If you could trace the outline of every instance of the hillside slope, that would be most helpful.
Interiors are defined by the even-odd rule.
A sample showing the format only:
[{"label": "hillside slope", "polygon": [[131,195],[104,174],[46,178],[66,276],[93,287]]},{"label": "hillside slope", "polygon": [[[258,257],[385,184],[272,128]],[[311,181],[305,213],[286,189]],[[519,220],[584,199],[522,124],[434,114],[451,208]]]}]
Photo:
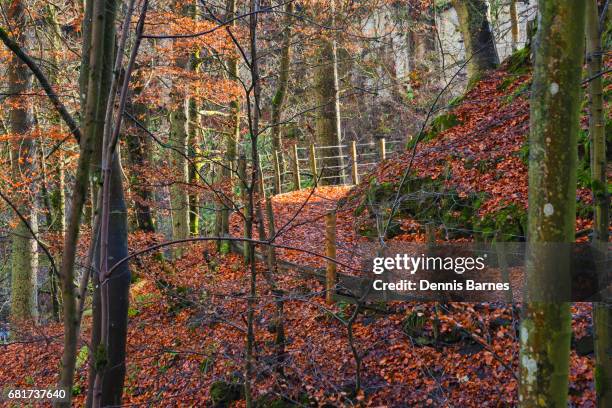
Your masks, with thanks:
[{"label": "hillside slope", "polygon": [[[455,102],[447,113],[437,116],[414,150],[414,141],[409,142],[406,151],[383,162],[349,193],[343,208],[353,208],[359,219],[359,230],[364,235],[375,235],[373,220],[383,214],[388,214],[397,193],[401,189],[397,215],[389,230],[389,236],[412,241],[424,223],[433,222],[441,228],[448,239],[490,239],[497,235],[505,240],[518,241],[525,239],[526,210],[528,199],[527,161],[528,157],[530,67],[528,51],[521,51],[508,59],[501,68],[481,80],[472,90]],[[577,230],[582,231],[590,227],[590,198],[588,170],[587,112],[583,112],[583,129],[579,138],[578,201],[578,214]],[[606,79],[606,96],[610,93],[610,75]],[[402,177],[407,171],[409,175],[402,184]]]}]

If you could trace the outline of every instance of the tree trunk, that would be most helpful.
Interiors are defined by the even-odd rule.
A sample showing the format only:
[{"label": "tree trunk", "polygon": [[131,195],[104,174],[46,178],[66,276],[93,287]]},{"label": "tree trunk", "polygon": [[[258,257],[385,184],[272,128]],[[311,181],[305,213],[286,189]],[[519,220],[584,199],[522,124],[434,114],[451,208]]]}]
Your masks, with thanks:
[{"label": "tree trunk", "polygon": [[[129,33],[124,30],[119,48],[115,52],[115,21],[117,4],[115,0],[106,0],[105,8],[104,51],[103,59],[106,67],[116,67],[111,71],[104,71],[101,80],[101,94],[98,106],[98,117],[99,133],[104,135],[102,161],[96,164],[103,170],[102,198],[97,201],[97,209],[100,213],[99,222],[100,230],[99,241],[94,247],[94,266],[99,268],[93,279],[95,289],[94,293],[91,349],[92,353],[87,404],[97,406],[121,406],[126,368],[125,364],[129,299],[129,291],[131,279],[128,263],[122,263],[109,278],[108,273],[117,262],[128,255],[127,223],[127,212],[122,182],[121,155],[117,146],[112,152],[113,142],[113,126],[120,130],[120,118],[115,124],[108,122],[113,120],[115,92],[120,78],[121,58],[126,48],[123,39]],[[128,28],[133,2],[125,16],[124,26]],[[125,80],[129,80],[130,71],[128,69]],[[123,109],[125,105],[121,103],[118,109]],[[146,1],[142,7],[148,7]],[[134,46],[137,52],[138,42]]]},{"label": "tree trunk", "polygon": [[511,29],[512,43],[512,51],[516,51],[518,46],[519,38],[519,26],[517,12],[516,4],[516,0],[510,0],[509,9]]},{"label": "tree trunk", "polygon": [[[131,179],[132,189],[135,195],[134,204],[135,205],[137,229],[144,232],[155,232],[155,226],[153,214],[149,202],[153,197],[151,190],[147,184],[142,182],[136,176],[132,175]],[[151,159],[151,141],[148,134],[137,126],[132,126],[126,137],[127,144],[128,156],[131,165],[137,167],[141,167]],[[147,108],[145,104],[140,102],[132,103],[132,110],[131,114],[137,119],[147,125]],[[142,91],[142,87],[137,87],[134,91],[133,97],[137,97]]]},{"label": "tree trunk", "polygon": [[[170,199],[172,222],[172,238],[175,240],[189,238],[189,205],[187,187],[189,180],[188,163],[187,159],[188,149],[188,100],[184,99],[179,101],[175,100],[183,97],[176,95],[174,101],[179,104],[170,114],[170,141],[173,147],[170,152],[171,164],[177,177],[170,187]],[[183,248],[176,246],[173,250],[173,258],[180,258],[183,254]]]},{"label": "tree trunk", "polygon": [[[128,263],[124,263],[113,271],[112,278],[100,289],[99,282],[95,282],[96,290],[94,294],[93,311],[94,326],[92,330],[92,341],[94,372],[100,369],[104,372],[101,389],[101,406],[117,406],[121,404],[126,368],[125,362],[129,301],[129,290],[131,279]],[[127,211],[125,203],[122,181],[122,172],[119,152],[114,155],[112,166],[110,183],[110,213],[108,239],[109,268],[114,267],[114,262],[125,258],[128,254],[127,231]],[[102,322],[101,309],[101,296],[107,296],[108,313],[107,348],[102,346],[100,326]],[[99,264],[100,258],[96,257],[95,264]],[[89,377],[91,382],[94,377]]]},{"label": "tree trunk", "polygon": [[64,347],[61,364],[59,387],[68,390],[69,401],[56,403],[55,407],[71,407],[70,399],[74,378],[79,327],[79,315],[77,310],[76,295],[74,288],[74,271],[81,218],[84,205],[88,197],[89,179],[91,162],[94,156],[94,150],[102,133],[98,131],[97,116],[97,108],[101,92],[100,87],[104,63],[103,59],[104,51],[103,43],[104,39],[104,16],[105,2],[86,1],[82,30],[84,41],[88,39],[89,43],[83,45],[80,82],[80,92],[83,105],[81,107],[84,119],[82,135],[80,142],[80,152],[70,204],[70,208],[65,236],[60,273],[63,305],[64,335]]},{"label": "tree trunk", "polygon": [[[317,55],[315,78],[319,109],[317,113],[316,128],[316,138],[320,146],[330,146],[322,151],[322,158],[319,164],[321,179],[320,184],[329,185],[342,184],[344,180],[344,166],[343,153],[341,145],[342,141],[339,90],[338,68],[336,40],[332,39],[322,38]],[[334,1],[331,0],[331,13],[334,14]],[[331,25],[333,26],[335,18],[331,17]]]},{"label": "tree trunk", "polygon": [[453,0],[452,3],[457,13],[465,50],[465,58],[470,60],[467,65],[468,75],[468,87],[472,86],[489,70],[496,68],[499,63],[494,36],[491,30],[487,16],[487,3],[483,0]]},{"label": "tree trunk", "polygon": [[[135,208],[137,229],[144,232],[155,232],[155,226],[153,214],[149,203],[153,196],[151,191],[147,184],[134,175],[131,176],[132,188],[135,196],[134,203]],[[138,167],[143,166],[149,159],[151,155],[151,145],[149,137],[141,130],[134,127],[126,137],[128,153],[128,157],[131,164]],[[134,112],[139,111],[140,107],[135,107]]]},{"label": "tree trunk", "polygon": [[[8,68],[8,80],[9,94],[14,96],[8,116],[9,127],[13,135],[12,146],[12,165],[13,181],[25,183],[18,193],[18,210],[27,220],[34,232],[37,232],[36,194],[32,180],[36,172],[36,147],[30,133],[33,123],[33,110],[31,99],[27,96],[18,96],[32,91],[32,74],[28,67],[14,54]],[[20,219],[12,232],[11,269],[11,319],[15,321],[37,319],[37,289],[38,247],[29,229]],[[22,1],[16,0],[10,3],[7,16],[16,30],[15,40],[26,48],[29,41],[28,35],[27,12]]]},{"label": "tree trunk", "polygon": [[[291,58],[291,42],[292,40],[291,27],[294,10],[294,2],[287,2],[285,6],[285,13],[284,26],[282,36],[281,55],[277,88],[272,100],[272,135],[273,151],[283,152],[282,133],[282,126],[281,124],[282,114],[287,97],[287,91],[289,83],[289,77]],[[280,169],[281,173],[281,185],[283,182],[283,174],[285,167],[284,157],[281,153],[277,158],[277,154],[272,154],[274,169]],[[282,192],[276,190],[276,185],[272,193],[279,194]]]},{"label": "tree trunk", "polygon": [[[237,146],[240,139],[240,100],[233,100],[230,104],[233,126],[227,137],[224,165],[221,171],[221,177],[225,182],[229,184],[229,188],[225,190],[230,197],[233,189],[233,181],[234,176],[233,171],[237,170],[236,164]],[[231,210],[230,204],[221,200],[218,204],[216,215],[218,228],[218,232],[220,236],[229,236],[229,221]],[[233,80],[238,81],[239,77],[238,59],[233,55],[227,62],[229,77]],[[225,21],[231,21],[236,14],[236,0],[227,0],[226,5],[226,10]],[[227,253],[230,249],[230,245],[229,241],[219,241],[218,248],[221,253]],[[236,25],[235,20],[227,24],[227,30],[233,31]]]},{"label": "tree trunk", "polygon": [[[609,194],[607,190],[605,117],[603,109],[603,89],[601,76],[596,77],[602,71],[602,50],[598,8],[596,0],[586,0],[586,54],[588,77],[593,78],[589,83],[589,112],[590,160],[594,209],[593,243],[598,262],[605,266],[608,240],[609,212]],[[595,351],[595,387],[597,394],[597,402],[599,407],[608,407],[612,405],[612,355],[611,351],[612,325],[612,295],[608,290],[601,293],[603,302],[593,304],[594,345]],[[602,270],[600,282],[605,285],[609,283],[608,270]]]},{"label": "tree trunk", "polygon": [[539,27],[536,35],[534,71],[532,88],[529,175],[528,240],[529,250],[526,260],[526,286],[528,290],[521,327],[520,370],[519,400],[522,407],[546,406],[553,407],[567,407],[569,357],[571,333],[571,318],[569,310],[569,281],[570,245],[575,241],[577,136],[579,127],[580,88],[584,38],[584,3],[571,0],[540,0],[538,13]]},{"label": "tree trunk", "polygon": [[[201,150],[199,146],[200,140],[199,135],[200,115],[198,111],[198,105],[195,99],[191,98],[188,103],[190,121],[188,125],[188,132],[189,156],[192,162],[189,166],[189,182],[192,187],[196,187],[201,180],[199,174],[202,168],[201,154]],[[197,191],[192,191],[189,195],[188,199],[189,203],[189,218],[190,232],[191,236],[199,236],[200,232],[200,197]],[[193,70],[198,70],[195,64],[191,66]]]},{"label": "tree trunk", "polygon": [[[172,92],[171,98],[174,105],[173,109],[170,113],[170,142],[173,148],[170,152],[171,162],[176,178],[170,187],[170,198],[172,221],[172,238],[175,240],[188,238],[190,233],[190,216],[189,195],[187,187],[189,182],[189,164],[188,160],[189,154],[188,150],[190,121],[190,99],[175,88]],[[176,49],[177,43],[175,41],[175,63],[177,67],[187,70],[191,68],[189,57],[180,55],[183,50]],[[174,5],[182,10],[182,15],[192,16],[191,7],[178,3]],[[173,258],[180,258],[184,252],[182,247],[176,245],[173,249]]]}]

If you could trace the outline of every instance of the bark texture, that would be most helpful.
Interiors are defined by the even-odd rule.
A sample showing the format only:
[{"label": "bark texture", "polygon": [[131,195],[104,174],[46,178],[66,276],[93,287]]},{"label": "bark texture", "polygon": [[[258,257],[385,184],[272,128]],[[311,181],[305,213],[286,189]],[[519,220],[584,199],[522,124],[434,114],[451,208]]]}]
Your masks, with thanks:
[{"label": "bark texture", "polygon": [[[231,118],[232,127],[227,135],[224,165],[221,170],[221,178],[230,186],[226,190],[231,197],[231,192],[233,188],[233,180],[235,176],[233,172],[237,170],[236,160],[237,156],[237,148],[240,138],[240,100],[233,100],[230,104],[232,120]],[[219,236],[229,236],[229,221],[231,209],[231,205],[225,200],[219,200],[217,205],[216,220],[216,228]],[[228,31],[233,33],[236,23],[232,20],[236,14],[236,0],[227,0],[226,5],[225,21],[231,21],[227,26]],[[233,80],[238,81],[239,77],[239,70],[237,57],[233,54],[227,61],[228,76]],[[228,253],[230,249],[230,245],[229,241],[219,241],[218,248],[221,253]]]},{"label": "bark texture", "polygon": [[[14,54],[8,67],[8,82],[9,94],[14,95],[10,98],[8,120],[12,135],[11,156],[13,179],[24,183],[23,187],[18,187],[17,203],[19,212],[25,217],[33,230],[37,232],[36,193],[33,180],[36,170],[36,146],[30,134],[33,124],[33,109],[30,97],[18,96],[32,91],[32,74],[28,67]],[[37,310],[37,292],[38,246],[27,225],[17,218],[17,223],[12,232],[11,267],[11,319],[15,321],[36,319],[38,314]],[[27,11],[23,2],[19,0],[14,0],[9,5],[7,18],[13,25],[16,42],[26,47],[29,42],[28,31]]]},{"label": "bark texture", "polygon": [[[294,12],[294,2],[288,2],[285,6],[285,13],[284,26],[282,34],[282,40],[279,71],[278,78],[278,84],[272,100],[272,141],[274,151],[282,152],[283,148],[282,135],[282,127],[281,123],[283,110],[287,99],[287,92],[289,84],[289,80],[291,57],[291,46],[292,36],[291,32],[292,16]],[[272,154],[274,169],[280,169],[281,175],[281,186],[284,180],[282,175],[285,169],[284,154]],[[273,194],[277,194],[281,193],[274,184]]]},{"label": "bark texture", "polygon": [[[80,151],[67,221],[60,273],[63,308],[64,334],[64,347],[61,364],[59,387],[71,390],[73,385],[76,360],[79,325],[79,320],[74,283],[76,252],[83,209],[88,196],[90,169],[96,144],[100,141],[96,123],[97,105],[99,101],[103,64],[104,12],[105,3],[101,2],[86,1],[82,30],[84,39],[88,39],[88,43],[83,45],[80,82],[83,121],[80,144]],[[71,407],[70,400],[56,403],[56,407]]]},{"label": "bark texture", "polygon": [[570,243],[574,243],[576,208],[575,200],[576,190],[577,138],[579,121],[581,68],[583,55],[584,33],[584,3],[570,0],[540,0],[539,5],[539,25],[535,42],[535,57],[531,103],[531,116],[529,178],[528,239],[530,250],[526,260],[527,288],[527,300],[524,305],[521,329],[519,400],[522,407],[567,407],[569,355],[571,332],[569,304],[562,301],[568,299]]},{"label": "bark texture", "polygon": [[[131,188],[135,196],[134,201],[136,216],[136,228],[141,231],[146,232],[155,232],[155,223],[153,213],[149,204],[150,201],[153,197],[151,190],[147,184],[134,175],[131,176]],[[152,152],[151,139],[147,133],[142,129],[134,124],[126,136],[128,157],[131,164],[136,167],[141,167],[147,163],[151,158]],[[139,121],[147,125],[147,106],[141,101],[132,103],[128,110]],[[140,86],[135,88],[133,97],[136,99],[143,90]],[[143,78],[138,78],[137,83],[142,83]]]},{"label": "bark texture", "polygon": [[[318,153],[322,157],[318,164],[321,176],[320,184],[329,185],[342,184],[344,180],[344,168],[343,151],[341,147],[342,141],[338,74],[337,45],[335,39],[323,37],[320,41],[316,62],[315,83],[317,95],[318,106],[316,122],[316,139],[319,145],[329,147]],[[331,1],[331,15],[329,24],[333,26],[334,22],[334,2]]]},{"label": "bark texture", "polygon": [[468,86],[470,87],[481,78],[483,74],[492,69],[496,68],[499,63],[494,37],[490,27],[487,15],[487,4],[485,0],[453,0],[452,3],[457,13],[465,49],[465,58],[470,60],[467,65],[468,77]]},{"label": "bark texture", "polygon": [[[188,163],[186,159],[188,152],[188,100],[180,100],[177,107],[170,114],[170,140],[173,147],[169,154],[172,166],[176,175],[174,182],[170,187],[170,199],[172,222],[172,236],[174,240],[189,238],[189,203],[188,194],[186,187],[189,181]],[[179,247],[173,248],[173,256],[177,258],[183,255],[183,249]]]}]

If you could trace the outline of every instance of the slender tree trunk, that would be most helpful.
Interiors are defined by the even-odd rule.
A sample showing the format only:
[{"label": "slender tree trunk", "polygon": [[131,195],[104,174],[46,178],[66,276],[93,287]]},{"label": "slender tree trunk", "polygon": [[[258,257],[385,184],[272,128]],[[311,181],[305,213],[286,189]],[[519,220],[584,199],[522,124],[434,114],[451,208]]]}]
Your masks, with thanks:
[{"label": "slender tree trunk", "polygon": [[[155,226],[153,214],[149,202],[153,197],[151,190],[145,182],[141,182],[134,174],[131,178],[131,188],[135,196],[134,205],[135,205],[137,229],[144,232],[155,232]],[[137,167],[143,167],[151,158],[151,141],[149,135],[137,126],[132,126],[130,130],[126,136],[128,157],[131,165]],[[131,114],[133,115],[140,121],[147,125],[147,108],[145,104],[141,102],[134,102],[132,106]],[[142,91],[142,87],[137,87],[134,91],[133,97],[137,97]]]},{"label": "slender tree trunk", "polygon": [[[39,167],[41,171],[41,194],[45,209],[47,211],[46,224],[47,231],[59,232],[63,236],[65,228],[64,217],[64,206],[58,202],[65,189],[64,184],[63,162],[58,164],[58,179],[56,188],[49,192],[49,181],[45,161],[45,151],[43,143],[40,143],[39,160]],[[53,320],[59,321],[59,316],[58,281],[58,277],[56,273],[53,269],[49,268],[48,275],[48,288],[50,300],[50,310],[47,310]],[[61,153],[57,151],[58,160],[63,160]]]},{"label": "slender tree trunk", "polygon": [[[30,134],[33,124],[33,110],[31,99],[27,96],[18,96],[32,91],[32,74],[28,67],[14,54],[8,68],[8,80],[9,94],[14,95],[8,117],[9,126],[13,135],[12,146],[12,171],[13,179],[17,182],[24,183],[24,187],[20,187],[18,205],[19,212],[26,217],[33,231],[37,233],[36,189],[32,180],[36,172],[36,146]],[[38,247],[28,227],[19,219],[12,233],[11,266],[11,319],[15,321],[37,319],[37,291]],[[24,3],[19,0],[15,0],[10,3],[7,16],[16,30],[15,40],[26,48],[29,43],[28,32],[27,13]]]},{"label": "slender tree trunk", "polygon": [[[189,181],[192,188],[195,188],[201,180],[199,174],[203,164],[201,160],[201,150],[199,146],[200,140],[199,136],[200,116],[198,109],[198,105],[196,100],[192,98],[188,103],[190,121],[188,127],[189,133],[188,137],[189,151],[189,155],[192,163],[189,167]],[[198,236],[200,233],[200,197],[197,191],[193,191],[188,196],[189,206],[190,232],[191,236]],[[198,69],[197,65],[193,63],[192,68],[194,71]]]},{"label": "slender tree trunk", "polygon": [[[130,1],[126,14],[118,50],[114,51],[115,37],[116,0],[106,0],[104,41],[113,47],[105,47],[104,58],[107,66],[114,66],[113,71],[102,82],[102,91],[98,111],[99,122],[103,133],[103,152],[100,166],[103,175],[102,196],[98,203],[100,233],[99,242],[94,253],[94,265],[99,267],[95,283],[94,312],[94,319],[92,331],[93,366],[95,371],[95,380],[93,384],[93,393],[88,394],[88,402],[95,406],[117,406],[121,405],[126,368],[125,364],[129,299],[129,290],[131,279],[128,263],[123,263],[114,270],[115,263],[128,255],[127,223],[127,211],[122,182],[121,155],[118,148],[115,144],[121,128],[121,111],[126,107],[127,88],[122,88],[116,123],[114,119],[115,94],[121,78],[122,56],[126,49],[127,40],[129,36],[129,25],[135,2]],[[142,14],[138,24],[137,33],[141,32],[148,2],[142,4]],[[122,81],[129,81],[131,73],[131,59]],[[138,52],[139,39],[135,41],[132,52]]]},{"label": "slender tree trunk", "polygon": [[[294,3],[291,1],[286,3],[285,8],[285,16],[282,37],[280,64],[278,82],[277,88],[272,100],[272,111],[271,115],[272,121],[272,134],[273,150],[282,152],[283,148],[282,137],[282,126],[281,124],[282,114],[287,97],[287,92],[289,84],[289,78],[291,58],[291,42],[292,40],[291,27],[294,10]],[[281,153],[277,158],[277,154],[272,154],[273,162],[275,169],[279,168],[281,172],[281,185],[283,182],[282,174],[285,168],[284,156]],[[278,194],[281,192],[274,189],[274,194]]]},{"label": "slender tree trunk", "polygon": [[94,156],[95,147],[98,142],[100,134],[97,130],[97,108],[101,92],[100,87],[103,69],[104,12],[105,2],[86,1],[82,30],[83,34],[83,40],[88,42],[83,44],[80,83],[82,106],[84,121],[79,156],[68,216],[60,272],[63,307],[64,333],[64,348],[62,357],[59,386],[67,390],[69,397],[69,401],[56,403],[56,407],[71,407],[70,397],[73,384],[78,342],[79,322],[74,281],[74,271],[81,219],[84,205],[88,197],[89,180],[91,162]]},{"label": "slender tree trunk", "polygon": [[[153,214],[149,203],[153,196],[150,188],[146,185],[146,181],[138,180],[138,176],[132,175],[131,179],[132,185],[132,190],[135,196],[134,203],[135,208],[137,229],[144,232],[155,232],[155,224]],[[133,128],[126,138],[128,153],[128,157],[131,164],[138,167],[143,166],[149,159],[151,155],[151,144],[148,136],[143,131]],[[135,107],[134,112],[139,111],[140,108]]]},{"label": "slender tree trunk", "polygon": [[[190,102],[189,98],[175,88],[172,92],[171,98],[174,105],[170,114],[170,142],[174,148],[170,151],[171,164],[176,175],[175,182],[169,187],[172,221],[172,236],[174,240],[188,238],[190,233],[189,196],[187,188],[189,181],[188,145],[189,141]],[[175,42],[175,65],[183,69],[190,69],[190,58],[179,54],[186,52],[177,48],[178,43]],[[183,255],[183,247],[174,247],[172,256],[177,259]],[[190,15],[189,8],[177,3],[176,7],[180,8],[184,15]]]},{"label": "slender tree trunk", "polygon": [[[317,56],[317,66],[315,76],[319,107],[316,124],[316,135],[318,143],[323,146],[331,146],[322,152],[323,158],[318,166],[321,170],[321,184],[326,185],[342,184],[344,180],[344,167],[343,152],[341,147],[342,141],[338,73],[337,48],[335,39],[329,39],[323,38],[321,42]],[[331,25],[334,25],[334,0],[331,0]]]},{"label": "slender tree trunk", "polygon": [[[48,207],[49,213],[47,226],[48,230],[58,233],[63,237],[65,232],[66,227],[65,164],[64,152],[60,149],[56,152],[57,162],[54,173],[57,175],[56,185],[48,192],[49,203]],[[57,17],[58,6],[48,4],[47,9],[49,24],[53,27],[52,46],[54,51],[59,51],[61,48],[61,29]],[[57,274],[50,270],[48,279],[49,283],[49,290],[51,301],[51,309],[52,318],[59,321],[60,316],[59,311],[58,285],[59,285]],[[61,86],[58,76],[53,75],[51,79],[56,86]],[[41,166],[44,170],[45,164],[45,160],[44,153],[41,148]],[[58,59],[55,54],[52,57],[53,64],[58,65]],[[58,115],[57,121],[62,128],[61,119]],[[43,170],[43,175],[47,172]]]},{"label": "slender tree trunk", "polygon": [[[602,51],[598,7],[596,0],[586,0],[586,54],[588,77],[593,79],[589,83],[589,112],[590,160],[594,209],[593,243],[598,262],[602,265],[606,265],[606,256],[608,249],[609,208],[610,203],[609,194],[607,190],[605,116],[603,108],[603,89],[601,76],[597,77],[602,69]],[[601,293],[604,301],[593,304],[593,319],[595,339],[595,378],[598,406],[604,408],[612,405],[612,294],[607,290]],[[604,269],[601,273],[600,282],[604,285],[610,282],[609,271]]]},{"label": "slender tree trunk", "polygon": [[522,407],[543,406],[565,408],[567,403],[569,358],[571,331],[571,318],[569,310],[569,281],[570,245],[575,241],[577,136],[579,127],[580,87],[584,40],[584,3],[571,0],[540,0],[538,12],[539,27],[536,35],[534,72],[531,102],[531,116],[529,182],[528,232],[529,251],[526,262],[528,296],[524,304],[521,330],[519,402]]},{"label": "slender tree trunk", "polygon": [[512,45],[512,51],[516,51],[518,46],[519,38],[519,26],[517,12],[516,4],[516,0],[510,0],[509,10],[511,27]]},{"label": "slender tree trunk", "polygon": [[[189,181],[188,163],[186,158],[188,154],[188,99],[176,100],[183,97],[175,94],[174,101],[179,104],[170,114],[170,137],[173,148],[170,152],[171,163],[177,178],[170,187],[170,198],[172,221],[172,236],[175,240],[189,238],[189,202],[188,198],[187,185]],[[178,247],[173,250],[173,256],[177,258],[182,256],[183,252],[182,248]]]},{"label": "slender tree trunk", "polygon": [[[98,78],[99,88],[98,102],[94,108],[95,124],[95,139],[94,152],[91,163],[92,192],[91,197],[92,214],[91,218],[92,230],[97,231],[92,241],[93,249],[92,270],[91,279],[93,288],[91,341],[90,366],[88,381],[88,392],[87,405],[91,406],[93,399],[93,392],[95,381],[98,377],[100,372],[104,371],[109,358],[109,350],[105,349],[101,339],[102,312],[101,307],[100,266],[102,262],[100,236],[101,224],[100,220],[101,198],[103,183],[102,165],[103,143],[107,104],[112,82],[115,50],[115,20],[117,4],[115,0],[103,0],[104,6],[104,12],[102,16],[103,31],[100,40],[102,44],[102,67]],[[97,40],[92,35],[92,43]],[[115,227],[109,224],[109,228]],[[113,234],[109,230],[109,236]]]},{"label": "slender tree trunk", "polygon": [[[253,224],[255,217],[255,191],[257,191],[259,172],[259,153],[257,147],[259,131],[261,87],[259,72],[258,45],[257,29],[258,25],[258,12],[260,8],[260,0],[250,0],[249,11],[250,11],[249,26],[250,54],[251,52],[250,67],[251,80],[253,85],[252,96],[247,99],[249,106],[249,126],[251,145],[251,160],[252,164],[250,181],[250,185],[245,178],[244,182],[249,185],[248,194],[247,216],[245,226],[246,238],[251,239],[253,235]],[[255,325],[256,285],[257,276],[255,252],[255,245],[251,242],[245,242],[245,246],[248,246],[248,262],[250,267],[249,290],[249,295],[247,303],[247,327],[245,361],[245,402],[247,408],[252,408],[254,404],[252,390],[253,386],[255,361]]]},{"label": "slender tree trunk", "polygon": [[467,65],[468,73],[468,87],[472,86],[489,70],[496,68],[499,63],[494,36],[491,30],[487,16],[487,4],[485,0],[453,0],[452,3],[458,15],[460,29],[463,38],[465,50],[465,58],[470,60]]},{"label": "slender tree trunk", "polygon": [[[221,170],[221,179],[230,186],[226,190],[230,196],[233,188],[233,180],[235,176],[232,172],[237,170],[236,162],[237,154],[237,146],[240,139],[240,101],[236,99],[230,102],[232,120],[232,129],[227,135],[224,167]],[[216,213],[219,236],[229,236],[229,220],[231,212],[230,203],[220,201],[218,204],[218,208]],[[228,70],[228,74],[231,79],[238,81],[239,77],[239,73],[238,60],[236,56],[231,56],[227,62]],[[236,16],[236,0],[227,0],[225,20],[230,21]],[[219,241],[218,248],[221,253],[227,253],[230,249],[230,245],[229,241]],[[227,30],[233,32],[236,25],[235,21],[227,24]]]}]

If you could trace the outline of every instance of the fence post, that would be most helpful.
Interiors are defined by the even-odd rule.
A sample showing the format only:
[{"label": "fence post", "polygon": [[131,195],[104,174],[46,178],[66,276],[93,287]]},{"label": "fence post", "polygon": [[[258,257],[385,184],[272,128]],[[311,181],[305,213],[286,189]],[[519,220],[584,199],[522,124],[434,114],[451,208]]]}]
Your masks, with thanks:
[{"label": "fence post", "polygon": [[380,159],[381,161],[386,159],[386,145],[385,138],[380,138],[379,141],[379,147]]},{"label": "fence post", "polygon": [[336,270],[336,215],[335,210],[325,215],[326,227],[325,235],[326,239],[326,246],[325,253],[328,258],[326,269],[326,302],[329,306],[334,303],[333,296],[335,291],[336,279],[337,275]]},{"label": "fence post", "polygon": [[310,162],[310,166],[312,174],[313,179],[313,183],[316,187],[317,182],[318,170],[317,172],[316,151],[315,146],[314,144],[310,144],[310,154],[309,158]]},{"label": "fence post", "polygon": [[298,149],[297,144],[293,144],[293,152],[294,166],[293,170],[294,176],[294,190],[300,190],[301,188],[301,184],[300,167],[299,162]]},{"label": "fence post", "polygon": [[354,141],[351,141],[351,147],[352,169],[352,174],[353,184],[357,185],[359,182],[358,164],[357,159],[357,152],[356,141],[352,140]]},{"label": "fence post", "polygon": [[281,194],[282,192],[281,172],[280,167],[279,155],[279,151],[275,150],[273,154],[274,156],[273,165],[274,163],[274,193],[277,194]]}]

